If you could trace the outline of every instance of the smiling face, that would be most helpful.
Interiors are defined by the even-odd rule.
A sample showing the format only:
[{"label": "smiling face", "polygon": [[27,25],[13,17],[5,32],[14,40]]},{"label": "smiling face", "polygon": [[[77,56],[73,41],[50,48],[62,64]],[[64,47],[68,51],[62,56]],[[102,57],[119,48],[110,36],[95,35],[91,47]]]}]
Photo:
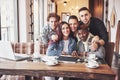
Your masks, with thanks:
[{"label": "smiling face", "polygon": [[70,28],[68,24],[63,24],[62,26],[62,30],[63,38],[65,39],[66,37],[66,40],[69,36],[70,32]]},{"label": "smiling face", "polygon": [[78,25],[78,21],[75,19],[70,19],[69,22],[68,22],[72,31],[72,32],[76,32],[77,30]]},{"label": "smiling face", "polygon": [[53,30],[55,30],[58,24],[58,22],[56,18],[54,17],[50,17],[49,21],[48,22],[50,26]]},{"label": "smiling face", "polygon": [[81,41],[86,41],[89,33],[86,29],[81,29],[79,30],[78,31],[78,36]]},{"label": "smiling face", "polygon": [[91,16],[92,15],[88,12],[90,11],[84,10],[83,10],[79,12],[79,17],[81,21],[85,24],[88,24],[90,20]]}]

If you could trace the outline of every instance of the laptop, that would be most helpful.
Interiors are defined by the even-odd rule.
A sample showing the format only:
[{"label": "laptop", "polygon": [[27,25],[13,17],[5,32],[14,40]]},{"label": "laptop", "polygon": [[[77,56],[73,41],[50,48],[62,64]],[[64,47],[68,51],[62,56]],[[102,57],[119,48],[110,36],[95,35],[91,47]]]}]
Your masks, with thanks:
[{"label": "laptop", "polygon": [[0,41],[0,58],[2,58],[12,60],[19,61],[24,60],[32,58],[30,57],[26,54],[20,54],[14,53],[10,42],[6,41]]}]

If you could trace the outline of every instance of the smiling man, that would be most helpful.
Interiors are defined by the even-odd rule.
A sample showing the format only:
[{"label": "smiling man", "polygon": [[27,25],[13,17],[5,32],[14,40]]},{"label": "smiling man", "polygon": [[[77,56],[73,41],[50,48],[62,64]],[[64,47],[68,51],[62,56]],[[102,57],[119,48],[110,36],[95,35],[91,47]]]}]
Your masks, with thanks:
[{"label": "smiling man", "polygon": [[58,15],[55,13],[50,13],[47,18],[48,25],[47,23],[47,25],[43,27],[41,34],[41,39],[43,44],[47,46],[51,41],[57,41],[58,40],[57,31],[58,26],[60,18],[59,15]]},{"label": "smiling man", "polygon": [[89,30],[93,35],[97,35],[106,42],[108,41],[108,34],[105,26],[103,22],[104,21],[102,21],[99,19],[91,16],[91,14],[88,8],[84,7],[83,7],[79,9],[79,16],[80,20],[79,24],[82,25],[82,24],[86,25]]}]

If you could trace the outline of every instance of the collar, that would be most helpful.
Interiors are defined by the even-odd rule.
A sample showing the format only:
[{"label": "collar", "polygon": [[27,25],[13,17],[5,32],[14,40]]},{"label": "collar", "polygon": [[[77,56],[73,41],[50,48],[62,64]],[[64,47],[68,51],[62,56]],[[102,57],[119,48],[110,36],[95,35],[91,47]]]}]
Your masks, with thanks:
[{"label": "collar", "polygon": [[90,38],[92,37],[90,36],[94,36],[89,32],[88,37],[86,41],[83,41],[84,44],[88,43]]}]

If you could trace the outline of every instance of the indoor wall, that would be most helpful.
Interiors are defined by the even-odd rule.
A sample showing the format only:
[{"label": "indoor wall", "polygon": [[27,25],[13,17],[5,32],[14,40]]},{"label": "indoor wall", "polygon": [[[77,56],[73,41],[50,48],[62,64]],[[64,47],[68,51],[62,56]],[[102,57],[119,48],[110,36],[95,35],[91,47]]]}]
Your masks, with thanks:
[{"label": "indoor wall", "polygon": [[[120,14],[119,16],[120,12],[119,8],[120,0],[108,0],[108,21],[110,21],[110,25],[111,37],[110,36],[111,42],[116,42],[117,39],[116,36],[117,29],[118,21],[120,21]],[[119,52],[120,52],[120,47],[119,48]],[[120,46],[120,44],[118,45]],[[120,26],[119,25],[119,27],[120,27]],[[119,32],[120,32],[120,31],[119,30]],[[119,41],[120,43],[120,40]],[[119,53],[119,54],[120,54],[120,53]]]},{"label": "indoor wall", "polygon": [[[84,7],[89,7],[88,3],[89,5],[89,0],[61,0],[57,0],[57,11],[58,15],[62,16],[60,15],[63,13],[70,13],[70,15],[74,15],[78,16],[78,11],[81,7],[86,6]],[[64,1],[66,1],[67,2],[65,6],[64,4]]]}]

